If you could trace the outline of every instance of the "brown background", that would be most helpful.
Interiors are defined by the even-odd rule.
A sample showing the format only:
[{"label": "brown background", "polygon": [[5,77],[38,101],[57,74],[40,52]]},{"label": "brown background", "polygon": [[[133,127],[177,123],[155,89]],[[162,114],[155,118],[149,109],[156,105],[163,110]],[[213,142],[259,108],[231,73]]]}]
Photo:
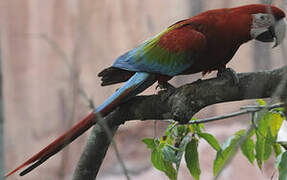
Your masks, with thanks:
[{"label": "brown background", "polygon": [[[248,4],[259,2],[248,0],[141,0],[50,0],[46,1],[32,0],[1,0],[0,5],[0,18],[1,42],[3,61],[5,118],[5,164],[6,170],[10,170],[43,147],[87,114],[89,110],[87,103],[80,92],[84,90],[94,101],[97,106],[114,92],[118,86],[100,87],[100,82],[97,73],[103,68],[111,65],[115,58],[160,31],[177,21],[191,16],[202,10]],[[152,121],[146,122],[132,121],[121,127],[115,138],[122,156],[128,168],[131,172],[132,179],[167,179],[162,173],[152,168],[149,160],[150,154],[141,140],[144,137],[154,137],[154,125]],[[51,159],[27,176],[20,178],[16,175],[9,179],[17,179],[30,180],[71,179],[72,173],[79,158],[89,133],[86,133],[62,152]],[[271,50],[270,45],[252,42],[242,46],[229,66],[234,68],[237,72],[245,72],[278,67],[285,63],[281,53],[283,46]],[[260,172],[258,168],[249,164],[247,160],[239,153],[224,172],[221,179],[270,179],[273,169],[272,163],[267,163],[264,167],[264,171]],[[212,133],[223,142],[230,135],[239,129],[247,127],[250,116],[242,116],[232,120],[227,120],[206,125],[207,130]],[[98,179],[125,179],[114,153],[111,147],[99,174]],[[215,152],[203,141],[200,145],[200,157],[202,172],[201,179],[212,179],[212,163]],[[238,110],[241,105],[255,101],[221,104],[207,108],[200,112],[197,117],[207,117]],[[200,75],[173,78],[172,84],[177,85],[196,80]],[[180,171],[179,179],[189,179],[191,178],[184,164]],[[158,132],[162,131],[167,124],[160,122]],[[283,1],[278,0],[274,3],[285,9]],[[151,94],[156,92],[153,86],[146,93]],[[214,73],[205,78],[211,77]]]}]

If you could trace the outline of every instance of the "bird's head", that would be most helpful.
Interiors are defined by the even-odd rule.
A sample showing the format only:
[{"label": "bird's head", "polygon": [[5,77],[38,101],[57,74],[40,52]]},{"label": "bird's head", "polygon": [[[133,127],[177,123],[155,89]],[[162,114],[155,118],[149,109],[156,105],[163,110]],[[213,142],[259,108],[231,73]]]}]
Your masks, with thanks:
[{"label": "bird's head", "polygon": [[283,40],[285,36],[286,31],[285,14],[282,10],[274,6],[262,5],[257,5],[253,10],[253,12],[251,12],[252,19],[252,23],[250,31],[251,38],[264,42],[275,42],[274,47],[278,46]]}]

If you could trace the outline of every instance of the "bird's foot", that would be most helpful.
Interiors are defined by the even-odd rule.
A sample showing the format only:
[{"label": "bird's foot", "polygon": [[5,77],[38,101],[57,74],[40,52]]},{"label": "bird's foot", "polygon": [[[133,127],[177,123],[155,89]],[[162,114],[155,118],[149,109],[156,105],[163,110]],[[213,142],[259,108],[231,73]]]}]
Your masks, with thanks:
[{"label": "bird's foot", "polygon": [[158,89],[162,90],[172,90],[176,89],[174,86],[167,82],[158,82],[158,86],[157,84],[156,89],[160,88]]},{"label": "bird's foot", "polygon": [[163,97],[161,98],[162,100],[163,101],[167,100],[170,95],[173,94],[176,88],[174,86],[167,82],[158,82],[158,85],[156,87],[157,90],[158,88],[162,91],[159,91],[159,95],[160,95]]},{"label": "bird's foot", "polygon": [[231,68],[221,67],[223,68],[219,68],[218,70],[217,77],[225,77],[231,79],[233,83],[233,85],[238,85],[239,83],[239,77],[238,77],[236,72]]}]

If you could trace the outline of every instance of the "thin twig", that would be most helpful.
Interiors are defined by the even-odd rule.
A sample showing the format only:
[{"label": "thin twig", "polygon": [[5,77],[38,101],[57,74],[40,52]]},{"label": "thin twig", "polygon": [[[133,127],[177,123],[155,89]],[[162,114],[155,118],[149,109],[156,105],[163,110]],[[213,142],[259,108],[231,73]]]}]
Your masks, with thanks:
[{"label": "thin twig", "polygon": [[[188,125],[189,124],[194,124],[205,123],[214,121],[221,120],[232,117],[238,116],[244,114],[251,113],[249,112],[254,112],[254,110],[244,110],[240,111],[232,113],[219,116],[218,116],[202,119],[189,121]],[[257,109],[256,111],[258,111]]]},{"label": "thin twig", "polygon": [[[54,50],[58,55],[65,63],[74,77],[78,77],[78,74],[80,73],[75,72],[75,68],[73,68],[69,61],[71,61],[67,54],[64,51],[59,45],[59,44],[45,34],[41,34],[40,37],[46,41]],[[95,109],[94,103],[93,102],[84,89],[79,86],[78,85],[78,90],[80,94],[88,103],[88,104],[91,109]],[[79,84],[81,83],[79,82],[78,82]]]},{"label": "thin twig", "polygon": [[4,140],[3,136],[4,132],[4,117],[3,112],[4,114],[3,108],[4,110],[3,93],[3,85],[2,81],[3,75],[2,54],[2,50],[0,46],[0,180],[4,175]]},{"label": "thin twig", "polygon": [[263,106],[261,105],[247,105],[240,108],[241,109],[250,109],[254,108],[252,109],[257,109],[261,110],[262,109],[266,109],[270,110],[276,108],[283,107],[287,104],[283,103],[278,103],[276,104]]},{"label": "thin twig", "polygon": [[245,114],[257,112],[261,110],[266,109],[270,110],[275,108],[282,107],[286,104],[283,103],[280,103],[269,106],[245,106],[241,108],[242,110],[237,112],[226,114],[219,116],[211,117],[203,119],[189,121],[188,125],[189,124],[194,124],[205,123],[220,120]]},{"label": "thin twig", "polygon": [[60,58],[64,61],[66,65],[69,69],[71,72],[72,70],[72,65],[68,62],[70,62],[70,58],[69,57],[65,52],[59,45],[59,44],[52,39],[48,36],[45,34],[40,34],[40,38],[41,38],[47,42],[53,49]]},{"label": "thin twig", "polygon": [[97,109],[96,108],[93,101],[86,92],[83,88],[79,88],[79,92],[82,97],[88,102],[88,107],[93,110]]}]

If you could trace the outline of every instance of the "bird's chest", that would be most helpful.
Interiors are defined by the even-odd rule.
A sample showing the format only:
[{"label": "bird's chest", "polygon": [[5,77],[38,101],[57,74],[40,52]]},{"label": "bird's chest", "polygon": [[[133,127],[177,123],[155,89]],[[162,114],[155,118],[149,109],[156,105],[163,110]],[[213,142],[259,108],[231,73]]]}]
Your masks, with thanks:
[{"label": "bird's chest", "polygon": [[198,63],[201,64],[206,64],[206,67],[211,68],[216,68],[216,67],[224,65],[230,61],[238,49],[239,47],[238,45],[230,43],[218,42],[216,42],[209,46],[203,51],[202,56],[199,57]]},{"label": "bird's chest", "polygon": [[184,72],[184,74],[190,74],[199,72],[204,71],[209,71],[216,70],[220,67],[223,66],[229,62],[232,58],[236,52],[238,50],[239,46],[235,44],[226,44],[219,42],[215,42],[206,47],[197,57],[191,67]]}]

